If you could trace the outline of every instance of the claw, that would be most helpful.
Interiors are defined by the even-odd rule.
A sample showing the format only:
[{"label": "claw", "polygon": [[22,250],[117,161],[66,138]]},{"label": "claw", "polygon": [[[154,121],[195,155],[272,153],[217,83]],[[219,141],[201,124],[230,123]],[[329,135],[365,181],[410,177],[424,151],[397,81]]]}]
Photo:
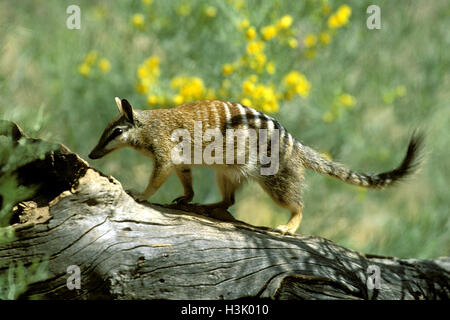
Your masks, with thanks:
[{"label": "claw", "polygon": [[291,235],[295,234],[295,230],[289,229],[290,228],[286,225],[280,225],[273,229],[272,229],[273,231],[281,233],[283,235],[287,234]]},{"label": "claw", "polygon": [[173,203],[177,203],[175,204],[181,205],[186,204],[192,201],[192,197],[188,196],[181,196],[176,198],[171,202]]}]

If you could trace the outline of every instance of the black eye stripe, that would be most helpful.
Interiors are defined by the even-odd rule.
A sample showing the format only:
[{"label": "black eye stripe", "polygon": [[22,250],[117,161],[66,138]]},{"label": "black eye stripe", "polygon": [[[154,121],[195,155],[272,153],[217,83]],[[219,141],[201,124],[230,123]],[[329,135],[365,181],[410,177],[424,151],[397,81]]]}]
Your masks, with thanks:
[{"label": "black eye stripe", "polygon": [[123,133],[123,129],[119,128],[116,128],[109,136],[107,140],[105,141],[105,145],[109,143],[111,141],[118,136]]}]

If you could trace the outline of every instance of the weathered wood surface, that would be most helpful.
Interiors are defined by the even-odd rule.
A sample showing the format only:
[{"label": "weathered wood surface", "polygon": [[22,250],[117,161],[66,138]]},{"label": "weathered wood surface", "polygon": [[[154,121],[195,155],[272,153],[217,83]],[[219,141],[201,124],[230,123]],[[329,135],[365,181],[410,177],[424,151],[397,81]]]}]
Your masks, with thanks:
[{"label": "weathered wood surface", "polygon": [[[45,158],[23,169],[22,179],[43,182],[39,197],[18,207],[15,219],[16,241],[0,245],[0,270],[5,270],[14,260],[29,263],[36,258],[48,257],[49,276],[46,280],[31,285],[25,296],[53,299],[231,299],[247,297],[268,297],[276,299],[448,299],[450,295],[450,257],[445,257],[433,260],[402,259],[370,256],[347,249],[321,237],[283,236],[263,228],[254,227],[235,221],[223,221],[193,213],[206,210],[193,206],[184,207],[188,212],[148,203],[139,204],[125,192],[118,181],[93,169],[83,160],[62,147]],[[69,265],[78,265],[81,271],[81,290],[68,290],[66,283],[68,278],[67,269]],[[381,289],[369,289],[367,285],[367,269],[371,264],[380,268]]]}]

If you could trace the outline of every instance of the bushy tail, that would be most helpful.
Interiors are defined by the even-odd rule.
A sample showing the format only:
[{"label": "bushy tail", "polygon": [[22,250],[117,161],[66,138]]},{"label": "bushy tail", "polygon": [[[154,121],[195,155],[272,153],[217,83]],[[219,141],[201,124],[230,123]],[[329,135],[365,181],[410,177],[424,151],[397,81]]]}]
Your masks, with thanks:
[{"label": "bushy tail", "polygon": [[337,163],[326,159],[309,147],[302,145],[302,149],[304,166],[317,172],[337,178],[347,183],[369,188],[375,188],[379,189],[390,186],[403,179],[416,171],[420,162],[420,155],[424,138],[422,134],[414,132],[410,140],[406,154],[400,165],[396,168],[390,171],[378,174],[361,174],[348,169]]}]

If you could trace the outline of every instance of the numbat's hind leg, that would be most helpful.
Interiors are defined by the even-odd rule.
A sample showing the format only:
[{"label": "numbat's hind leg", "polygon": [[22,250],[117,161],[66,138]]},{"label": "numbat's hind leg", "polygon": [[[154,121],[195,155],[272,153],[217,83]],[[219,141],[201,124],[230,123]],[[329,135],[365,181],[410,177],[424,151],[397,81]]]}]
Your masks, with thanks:
[{"label": "numbat's hind leg", "polygon": [[287,224],[283,225],[280,225],[275,228],[274,231],[277,231],[283,234],[289,233],[290,234],[294,234],[300,226],[302,218],[302,207],[298,207],[295,211],[291,211],[291,217]]},{"label": "numbat's hind leg", "polygon": [[241,186],[242,182],[233,179],[227,176],[226,173],[220,172],[216,172],[216,179],[220,192],[222,196],[222,201],[216,203],[205,205],[208,207],[215,208],[217,207],[227,209],[235,203],[235,193],[240,186]]},{"label": "numbat's hind leg", "polygon": [[301,192],[300,188],[303,178],[301,170],[294,170],[287,166],[283,166],[276,175],[269,176],[271,175],[263,176],[259,182],[262,187],[271,197],[274,201],[282,207],[291,211],[291,217],[287,224],[281,225],[275,228],[275,231],[279,231],[283,234],[287,233],[294,234],[301,224],[303,205],[301,199]]}]

